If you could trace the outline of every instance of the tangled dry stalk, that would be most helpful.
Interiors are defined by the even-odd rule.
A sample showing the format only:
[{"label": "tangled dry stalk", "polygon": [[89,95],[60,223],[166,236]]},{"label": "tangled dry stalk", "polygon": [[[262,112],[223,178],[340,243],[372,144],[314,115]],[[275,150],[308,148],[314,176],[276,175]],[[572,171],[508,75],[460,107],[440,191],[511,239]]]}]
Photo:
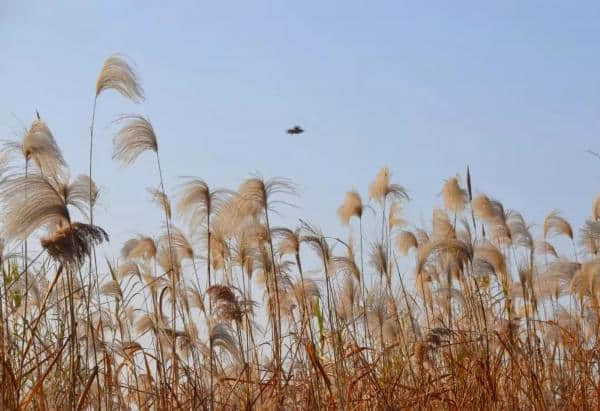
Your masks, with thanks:
[{"label": "tangled dry stalk", "polygon": [[[347,239],[331,238],[303,220],[297,228],[272,227],[272,213],[293,199],[294,185],[286,179],[248,178],[237,190],[215,189],[200,178],[184,178],[172,205],[163,181],[157,134],[147,117],[128,115],[118,118],[122,127],[114,139],[114,158],[124,166],[133,166],[140,154],[154,152],[160,179],[150,191],[154,202],[164,211],[164,232],[136,236],[124,244],[119,259],[98,262],[95,247],[108,240],[108,232],[94,224],[93,212],[99,193],[90,176],[71,177],[58,145],[43,118],[36,118],[21,141],[7,143],[2,153],[0,192],[3,213],[0,300],[0,406],[4,409],[137,409],[141,410],[204,409],[591,409],[600,407],[599,359],[600,297],[600,197],[593,202],[591,216],[577,235],[564,217],[552,210],[537,233],[518,212],[483,194],[473,195],[470,172],[443,182],[443,208],[433,210],[430,227],[415,226],[403,217],[402,208],[410,200],[406,189],[391,182],[390,170],[382,168],[370,186],[368,204],[355,189],[347,192],[337,214],[350,233]],[[92,170],[95,111],[101,94],[112,89],[136,103],[144,98],[136,73],[121,55],[108,58],[97,81],[90,132],[90,175]]]}]

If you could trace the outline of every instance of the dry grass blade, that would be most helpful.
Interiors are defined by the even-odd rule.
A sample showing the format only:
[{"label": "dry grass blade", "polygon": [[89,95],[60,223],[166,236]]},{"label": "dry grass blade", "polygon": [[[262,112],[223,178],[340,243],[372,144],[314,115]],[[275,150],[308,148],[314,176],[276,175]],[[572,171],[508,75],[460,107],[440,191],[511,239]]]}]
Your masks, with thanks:
[{"label": "dry grass blade", "polygon": [[324,381],[328,390],[331,394],[331,382],[321,362],[318,357],[314,344],[310,340],[305,346],[307,354],[314,368],[318,370]]},{"label": "dry grass blade", "polygon": [[96,377],[98,373],[99,367],[95,366],[92,370],[91,374],[89,376],[82,392],[77,403],[76,410],[77,411],[82,411],[85,406],[85,402],[88,394],[92,385],[93,381]]},{"label": "dry grass blade", "polygon": [[52,361],[42,375],[38,378],[36,382],[30,391],[20,403],[18,409],[22,410],[27,409],[28,406],[42,387],[46,379],[49,375],[55,365],[60,357],[64,349],[71,339],[72,338],[67,338],[64,342],[60,348],[56,352]]}]

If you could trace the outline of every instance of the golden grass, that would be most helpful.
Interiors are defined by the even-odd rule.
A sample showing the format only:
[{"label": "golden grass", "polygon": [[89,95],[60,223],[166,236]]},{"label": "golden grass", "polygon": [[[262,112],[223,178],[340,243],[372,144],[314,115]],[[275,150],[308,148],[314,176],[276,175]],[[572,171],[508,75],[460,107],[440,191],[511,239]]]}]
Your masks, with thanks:
[{"label": "golden grass", "polygon": [[[114,159],[130,167],[145,150],[155,152],[160,188],[151,190],[152,200],[164,211],[163,232],[138,234],[123,244],[119,258],[103,260],[96,254],[96,246],[107,240],[110,227],[100,228],[91,223],[99,190],[87,175],[70,180],[68,169],[48,127],[38,117],[20,142],[6,144],[1,164],[20,164],[25,173],[6,173],[0,184],[2,248],[0,298],[0,408],[5,409],[137,409],[141,410],[254,409],[594,409],[600,407],[598,359],[600,322],[599,197],[592,201],[592,214],[577,236],[569,222],[553,210],[538,233],[519,213],[484,194],[472,195],[470,169],[465,173],[466,189],[460,187],[461,176],[440,181],[444,207],[433,209],[431,221],[423,228],[401,216],[410,196],[402,186],[392,183],[389,168],[382,168],[368,189],[369,202],[364,204],[359,190],[347,191],[337,214],[349,234],[347,239],[333,238],[305,221],[295,227],[272,227],[270,217],[291,201],[295,186],[288,180],[251,177],[234,190],[212,188],[201,178],[187,177],[172,203],[164,187],[156,133],[146,118],[130,114],[114,140]],[[135,102],[144,97],[132,66],[116,55],[107,60],[98,79],[95,97],[111,88]],[[90,219],[90,224],[74,221],[73,210]]]}]

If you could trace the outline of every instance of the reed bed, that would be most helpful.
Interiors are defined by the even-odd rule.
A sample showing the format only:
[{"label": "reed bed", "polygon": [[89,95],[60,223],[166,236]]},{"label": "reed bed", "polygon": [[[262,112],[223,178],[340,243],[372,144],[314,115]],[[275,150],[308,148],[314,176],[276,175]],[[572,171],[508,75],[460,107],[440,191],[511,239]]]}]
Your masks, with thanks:
[{"label": "reed bed", "polygon": [[1,250],[0,257],[0,408],[5,409],[187,410],[256,409],[598,409],[600,402],[598,333],[600,326],[600,196],[590,204],[590,218],[578,232],[559,212],[551,210],[537,230],[519,213],[484,193],[473,193],[470,170],[441,182],[443,206],[433,210],[427,226],[414,225],[402,213],[410,198],[408,190],[395,182],[388,168],[381,168],[363,197],[358,190],[341,191],[339,209],[331,213],[347,230],[347,238],[330,237],[313,223],[302,220],[294,227],[272,226],[273,214],[294,212],[295,186],[289,179],[249,177],[236,189],[215,188],[199,177],[184,177],[171,196],[164,184],[158,137],[149,119],[136,114],[118,115],[113,157],[122,167],[134,167],[139,156],[153,154],[160,179],[148,182],[151,201],[163,212],[161,232],[136,234],[122,245],[120,255],[104,260],[95,255],[98,246],[109,241],[110,228],[94,225],[94,208],[101,193],[92,179],[96,109],[104,92],[117,92],[134,104],[143,101],[144,93],[133,67],[123,56],[113,55],[102,65],[94,94],[89,146],[89,174],[73,178],[45,119],[38,114],[20,141],[5,142],[0,156]]}]

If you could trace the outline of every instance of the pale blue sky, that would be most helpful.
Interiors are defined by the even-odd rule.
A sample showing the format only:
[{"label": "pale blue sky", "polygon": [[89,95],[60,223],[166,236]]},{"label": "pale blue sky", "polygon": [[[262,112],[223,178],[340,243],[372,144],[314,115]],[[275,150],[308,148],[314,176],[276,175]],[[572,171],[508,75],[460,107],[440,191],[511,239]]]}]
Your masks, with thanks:
[{"label": "pale blue sky", "polygon": [[[389,165],[395,181],[407,187],[413,199],[406,212],[417,222],[430,216],[431,208],[440,202],[438,195],[443,180],[471,166],[475,190],[486,192],[538,223],[556,207],[578,227],[590,213],[592,200],[600,190],[600,161],[585,153],[586,148],[600,151],[600,3],[540,1],[462,2],[338,1],[267,2],[180,2],[168,8],[165,2],[81,2],[4,1],[0,6],[0,138],[14,138],[22,123],[30,123],[37,107],[51,128],[75,174],[87,171],[88,130],[96,78],[104,58],[116,51],[134,59],[148,98],[142,105],[133,105],[111,92],[101,96],[98,107],[94,176],[106,194],[98,218],[118,245],[133,232],[155,232],[161,214],[147,202],[146,187],[156,184],[157,178],[150,155],[124,171],[111,161],[112,119],[122,112],[139,112],[150,117],[157,133],[169,189],[173,189],[180,175],[198,175],[214,186],[235,187],[252,172],[292,178],[300,187],[299,208],[281,210],[292,225],[301,216],[334,234],[342,234],[335,213],[346,191],[354,186],[366,197],[368,185],[382,165]],[[302,136],[287,136],[283,130],[297,123],[307,130]]]}]

